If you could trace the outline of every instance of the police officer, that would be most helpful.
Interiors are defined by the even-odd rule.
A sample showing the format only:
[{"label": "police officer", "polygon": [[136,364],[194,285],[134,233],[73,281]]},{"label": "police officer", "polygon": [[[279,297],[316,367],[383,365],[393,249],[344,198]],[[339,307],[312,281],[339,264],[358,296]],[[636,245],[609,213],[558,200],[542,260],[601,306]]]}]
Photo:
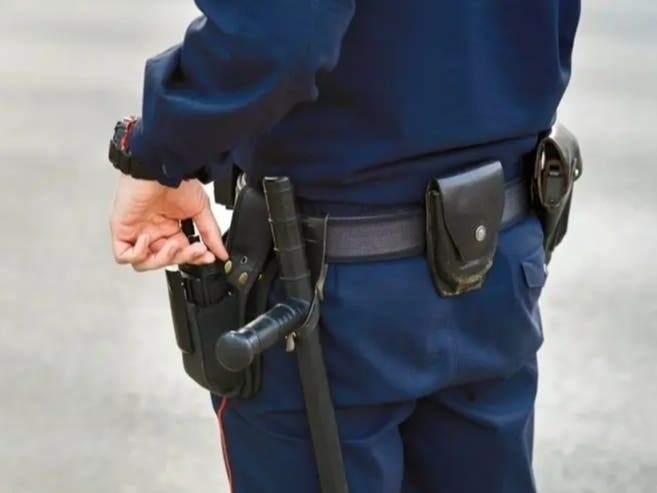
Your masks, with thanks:
[{"label": "police officer", "polygon": [[[290,176],[304,211],[335,216],[377,216],[421,206],[428,181],[457,174],[480,162],[499,162],[507,186],[527,177],[540,136],[553,125],[557,107],[569,80],[572,47],[580,10],[580,0],[459,1],[339,0],[252,2],[241,0],[195,0],[203,15],[191,24],[182,43],[147,61],[142,116],[119,123],[114,138],[126,158],[114,163],[122,170],[110,219],[115,259],[140,271],[181,263],[208,263],[228,257],[200,181],[219,178],[236,162],[253,184],[269,174]],[[496,234],[494,260],[480,288],[451,296],[438,294],[424,253],[330,262],[324,285],[321,336],[335,407],[350,492],[525,493],[535,491],[532,469],[533,413],[537,382],[536,353],[543,339],[537,300],[545,280],[542,226],[533,213],[502,222]],[[317,492],[318,487],[295,361],[279,346],[264,353],[262,389],[253,400],[213,398],[221,423],[227,474],[235,492]],[[178,222],[192,217],[203,241],[190,245]],[[473,234],[476,242],[494,233],[480,226]],[[453,232],[461,222],[457,219],[446,228]],[[371,244],[386,243],[381,237],[371,237]]]}]

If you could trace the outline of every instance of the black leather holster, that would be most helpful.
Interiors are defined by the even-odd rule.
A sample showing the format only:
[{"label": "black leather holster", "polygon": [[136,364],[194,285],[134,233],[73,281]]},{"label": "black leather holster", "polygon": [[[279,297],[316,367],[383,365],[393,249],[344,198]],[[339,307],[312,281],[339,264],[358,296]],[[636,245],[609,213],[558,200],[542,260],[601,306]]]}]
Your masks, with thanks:
[{"label": "black leather holster", "polygon": [[261,378],[260,357],[256,358],[250,366],[244,370],[236,372],[229,371],[218,362],[215,352],[218,339],[227,332],[238,329],[265,311],[270,288],[277,271],[265,201],[261,194],[250,188],[244,188],[237,199],[230,228],[225,242],[230,255],[229,261],[200,266],[183,265],[176,271],[166,271],[172,313],[177,344],[181,351],[185,370],[194,381],[215,394],[248,398],[256,394],[260,387]]},{"label": "black leather holster", "polygon": [[557,123],[540,141],[537,149],[534,170],[532,193],[533,204],[543,226],[546,262],[549,262],[554,251],[566,235],[571,206],[574,183],[582,175],[583,165],[579,144],[576,138],[564,125]]}]

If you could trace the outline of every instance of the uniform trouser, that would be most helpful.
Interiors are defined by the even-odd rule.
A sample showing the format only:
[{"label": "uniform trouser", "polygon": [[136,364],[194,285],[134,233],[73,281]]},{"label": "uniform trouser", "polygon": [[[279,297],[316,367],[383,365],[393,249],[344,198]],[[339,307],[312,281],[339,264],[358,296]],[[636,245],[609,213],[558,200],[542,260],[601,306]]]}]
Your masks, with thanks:
[{"label": "uniform trouser", "polygon": [[[501,233],[494,264],[481,290],[452,298],[438,297],[423,257],[368,263],[330,265],[325,286],[320,331],[336,411],[349,486],[352,493],[529,493],[535,491],[532,468],[533,411],[537,380],[536,353],[543,339],[537,300],[546,278],[540,222],[533,216]],[[233,493],[311,493],[319,491],[295,358],[280,346],[267,351],[263,358],[263,388],[256,398],[249,400],[212,398],[221,424],[225,459]],[[271,296],[280,296],[279,288]]]}]

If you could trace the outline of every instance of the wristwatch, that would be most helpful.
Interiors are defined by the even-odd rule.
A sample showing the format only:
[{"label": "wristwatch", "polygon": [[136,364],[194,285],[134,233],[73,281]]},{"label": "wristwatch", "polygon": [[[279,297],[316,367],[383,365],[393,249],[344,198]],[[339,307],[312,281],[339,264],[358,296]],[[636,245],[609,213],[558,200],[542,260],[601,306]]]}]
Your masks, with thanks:
[{"label": "wristwatch", "polygon": [[180,178],[167,180],[169,178],[165,171],[163,176],[157,177],[153,176],[153,172],[148,170],[143,163],[131,154],[130,149],[130,136],[140,118],[131,116],[124,118],[116,123],[113,136],[110,142],[109,149],[109,160],[113,165],[117,169],[123,173],[138,179],[157,181],[167,186],[177,187],[181,180],[196,179],[207,185],[211,178],[206,167],[202,167]]},{"label": "wristwatch", "polygon": [[113,136],[110,142],[109,149],[109,159],[115,168],[123,173],[138,179],[149,180],[156,180],[138,159],[131,155],[129,147],[131,133],[134,127],[139,120],[136,116],[124,117],[124,118],[116,123]]}]

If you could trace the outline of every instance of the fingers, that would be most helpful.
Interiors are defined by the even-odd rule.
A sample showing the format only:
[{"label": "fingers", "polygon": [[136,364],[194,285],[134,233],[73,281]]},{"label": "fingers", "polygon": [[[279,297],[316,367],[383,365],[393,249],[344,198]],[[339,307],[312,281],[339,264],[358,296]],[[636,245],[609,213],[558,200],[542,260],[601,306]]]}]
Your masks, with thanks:
[{"label": "fingers", "polygon": [[115,241],[115,257],[117,262],[121,264],[131,264],[136,271],[141,272],[158,269],[172,265],[185,264],[191,264],[198,265],[211,263],[215,261],[215,255],[209,251],[206,245],[200,242],[190,244],[184,234],[180,232],[168,238],[161,238],[149,244],[149,235],[140,235],[134,246],[126,242]]},{"label": "fingers", "polygon": [[141,233],[148,235],[151,240],[151,250],[155,242],[162,242],[180,232],[180,225],[179,221],[171,219],[165,219],[159,218],[155,224],[149,224],[144,227]]},{"label": "fingers", "polygon": [[166,243],[167,239],[169,238],[160,238],[150,243],[149,248],[150,252],[154,254],[158,253]]},{"label": "fingers", "polygon": [[209,264],[214,262],[216,258],[214,254],[213,255],[211,251],[206,251],[205,253],[186,263],[188,263],[196,265]]},{"label": "fingers", "polygon": [[[215,260],[215,255],[205,249],[204,253],[200,254],[199,256],[185,262],[190,264],[199,265],[213,263]],[[151,253],[155,253],[159,252],[166,242],[167,239],[163,238],[151,243],[150,248]],[[188,244],[186,241],[184,245]]]},{"label": "fingers", "polygon": [[196,228],[203,242],[214,255],[215,256],[224,261],[228,259],[228,253],[224,245],[219,227],[211,211],[209,203],[207,203],[203,209],[193,218]]},{"label": "fingers", "polygon": [[159,269],[171,265],[187,263],[198,263],[198,259],[208,253],[207,248],[203,243],[194,243],[190,245],[184,235],[180,234],[166,240],[157,253],[150,255],[142,261],[132,264],[134,269],[139,272]]},{"label": "fingers", "polygon": [[113,242],[113,250],[115,261],[120,264],[133,264],[143,262],[148,256],[150,252],[149,249],[150,237],[146,234],[142,234],[137,239],[134,245],[128,242],[122,241],[115,238]]},{"label": "fingers", "polygon": [[[112,245],[115,261],[120,264],[134,263],[143,261],[146,255],[150,252],[157,253],[166,240],[180,232],[179,221],[164,219],[166,220],[160,220],[155,224],[149,224],[136,233],[128,230],[122,225],[114,221],[110,221],[110,232],[112,239]],[[143,243],[139,243],[140,238],[145,244],[145,250]]]},{"label": "fingers", "polygon": [[[209,200],[203,191],[204,201],[199,212],[192,218],[202,241],[190,245],[185,235],[180,229],[179,216],[183,211],[160,204],[160,211],[139,210],[141,217],[122,217],[113,213],[110,220],[110,226],[114,256],[117,263],[124,264],[131,264],[135,270],[142,271],[159,269],[168,265],[189,263],[196,264],[213,263],[217,257],[225,261],[229,257],[222,240],[220,230],[211,211]],[[178,203],[173,199],[174,206]],[[194,209],[198,210],[198,203]]]},{"label": "fingers", "polygon": [[214,257],[203,243],[198,242],[190,244],[178,253],[173,262],[175,264],[194,264],[206,263],[199,260],[203,257],[207,258],[207,254],[209,254],[211,258],[210,262],[214,262]]},{"label": "fingers", "polygon": [[157,253],[148,255],[143,261],[131,263],[135,271],[141,272],[158,269],[171,264],[175,256],[177,255],[181,248],[176,238],[171,238],[165,242]]}]

